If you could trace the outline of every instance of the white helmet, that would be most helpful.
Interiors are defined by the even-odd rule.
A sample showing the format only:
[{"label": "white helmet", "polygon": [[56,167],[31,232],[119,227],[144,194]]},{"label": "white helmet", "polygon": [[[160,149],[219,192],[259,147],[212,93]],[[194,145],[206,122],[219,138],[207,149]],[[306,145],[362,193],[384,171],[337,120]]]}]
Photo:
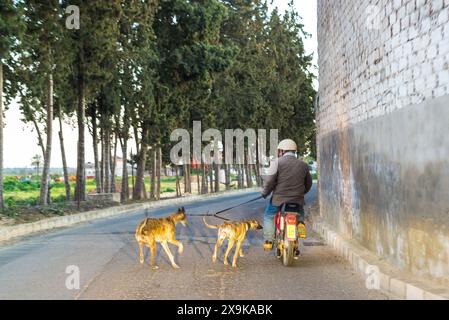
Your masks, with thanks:
[{"label": "white helmet", "polygon": [[278,150],[289,151],[297,151],[297,146],[295,142],[293,140],[289,139],[285,139],[281,141],[278,146]]}]

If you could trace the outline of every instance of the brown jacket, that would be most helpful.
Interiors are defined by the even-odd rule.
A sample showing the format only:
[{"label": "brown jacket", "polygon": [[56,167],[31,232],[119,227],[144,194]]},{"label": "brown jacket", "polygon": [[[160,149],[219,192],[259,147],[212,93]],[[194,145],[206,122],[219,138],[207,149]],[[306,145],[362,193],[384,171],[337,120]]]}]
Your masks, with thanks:
[{"label": "brown jacket", "polygon": [[273,191],[272,200],[272,204],[275,206],[279,206],[286,202],[304,205],[304,195],[312,188],[312,178],[307,164],[303,161],[298,159],[292,155],[287,154],[277,159],[277,165],[278,167],[275,174],[267,176],[263,187],[262,194],[265,198]]}]

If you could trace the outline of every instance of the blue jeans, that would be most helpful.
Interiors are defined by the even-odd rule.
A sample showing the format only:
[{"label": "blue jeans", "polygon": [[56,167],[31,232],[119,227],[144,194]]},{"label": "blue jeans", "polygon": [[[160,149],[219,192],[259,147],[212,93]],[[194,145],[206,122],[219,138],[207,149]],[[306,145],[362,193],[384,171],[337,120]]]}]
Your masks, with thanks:
[{"label": "blue jeans", "polygon": [[264,240],[267,241],[274,241],[275,233],[275,231],[274,218],[277,212],[279,212],[280,208],[279,206],[274,206],[272,203],[272,202],[271,198],[264,212],[263,231]]}]

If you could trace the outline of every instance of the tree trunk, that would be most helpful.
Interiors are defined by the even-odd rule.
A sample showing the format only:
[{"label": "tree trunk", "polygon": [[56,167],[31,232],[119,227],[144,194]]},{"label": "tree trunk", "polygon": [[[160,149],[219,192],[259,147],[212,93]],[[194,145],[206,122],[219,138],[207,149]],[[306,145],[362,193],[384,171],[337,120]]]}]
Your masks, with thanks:
[{"label": "tree trunk", "polygon": [[246,170],[247,168],[245,164],[241,164],[240,167],[241,165],[242,179],[242,188],[248,187],[247,186],[247,170]]},{"label": "tree trunk", "polygon": [[71,198],[71,194],[69,177],[68,173],[66,157],[64,143],[63,133],[61,115],[59,115],[59,128],[60,126],[59,135],[61,153],[63,168],[64,181],[66,196],[66,201],[69,202]]},{"label": "tree trunk", "polygon": [[191,182],[191,164],[187,164],[187,173],[188,181],[187,188],[187,192],[191,194],[192,193]]},{"label": "tree trunk", "polygon": [[215,176],[215,192],[219,192],[220,190],[220,168],[221,168],[220,164],[214,164]]},{"label": "tree trunk", "polygon": [[255,166],[253,164],[249,164],[249,168],[250,178],[250,184],[249,186],[251,189],[254,185],[253,178],[254,175],[255,177]]},{"label": "tree trunk", "polygon": [[52,186],[48,185],[47,200],[47,204],[50,205],[52,203],[51,198],[51,187]]},{"label": "tree trunk", "polygon": [[237,175],[237,189],[240,189],[241,188],[240,183],[240,171],[239,166],[240,165],[236,164],[233,166],[235,171]]},{"label": "tree trunk", "polygon": [[140,150],[140,146],[139,148],[140,143],[139,139],[137,126],[133,126],[134,136],[134,138],[136,146],[136,154],[139,154]]},{"label": "tree trunk", "polygon": [[188,189],[187,185],[188,183],[187,172],[187,164],[184,164],[183,166],[183,170],[184,186],[184,191],[186,194]]},{"label": "tree trunk", "polygon": [[239,165],[237,164],[234,165],[234,170],[236,171],[237,177],[237,189],[240,189],[241,187],[240,172]]},{"label": "tree trunk", "polygon": [[115,185],[116,181],[115,178],[116,170],[117,152],[117,135],[113,135],[115,136],[114,141],[114,151],[111,163],[111,192],[114,193],[116,192],[116,188]]},{"label": "tree trunk", "polygon": [[129,197],[129,193],[128,188],[129,188],[127,164],[127,141],[126,136],[125,138],[123,138],[122,149],[123,165],[122,170],[122,174],[121,195],[121,203],[124,203],[128,201]]},{"label": "tree trunk", "polygon": [[214,189],[213,176],[213,172],[212,165],[208,165],[208,171],[210,187],[210,193],[214,193],[215,192]]},{"label": "tree trunk", "polygon": [[247,187],[250,188],[253,186],[252,179],[252,175],[251,164],[246,164],[246,173],[247,183]]},{"label": "tree trunk", "polygon": [[105,181],[105,146],[106,142],[104,138],[105,134],[104,133],[104,129],[101,129],[100,131],[101,151],[100,170],[101,186],[101,192],[104,193],[106,188]]},{"label": "tree trunk", "polygon": [[44,158],[44,164],[43,171],[41,179],[40,192],[40,204],[44,206],[48,204],[49,186],[49,172],[51,160],[52,136],[53,132],[52,128],[53,114],[53,75],[50,73],[48,77],[48,98],[46,114],[46,144]]},{"label": "tree trunk", "polygon": [[255,170],[257,186],[260,187],[262,186],[262,180],[260,174],[260,164],[259,153],[260,143],[258,139],[256,141],[256,153]]},{"label": "tree trunk", "polygon": [[[131,168],[132,182],[131,180],[132,184],[132,195],[134,195],[135,191],[135,180],[134,169],[135,165],[133,161],[131,161],[132,165],[131,163]],[[131,154],[132,156],[132,153]]]},{"label": "tree trunk", "polygon": [[247,166],[244,164],[240,165],[242,166],[242,180],[243,178],[242,184],[243,188],[247,187],[248,179]]},{"label": "tree trunk", "polygon": [[155,199],[156,179],[156,153],[153,145],[151,152],[150,161],[151,159],[151,166],[150,185],[150,199],[154,200]]},{"label": "tree trunk", "polygon": [[157,150],[157,156],[156,175],[157,180],[156,189],[156,199],[159,200],[161,195],[161,173],[162,159],[161,148],[158,146],[156,150]]},{"label": "tree trunk", "polygon": [[252,160],[252,152],[251,154],[250,149],[248,146],[248,152],[246,158],[246,163],[245,161],[246,166],[247,178],[247,186],[248,188],[252,188],[253,187],[252,172],[252,166],[254,166],[250,163],[254,162]]},{"label": "tree trunk", "polygon": [[0,211],[3,212],[4,210],[3,184],[3,129],[4,125],[3,120],[3,65],[1,59],[0,60]]},{"label": "tree trunk", "polygon": [[176,183],[176,197],[180,197],[181,195],[181,190],[179,178],[178,167],[179,166],[175,165],[175,169]]},{"label": "tree trunk", "polygon": [[34,116],[33,115],[31,121],[32,121],[37,134],[38,140],[38,144],[40,147],[42,152],[42,156],[45,157],[45,147],[44,145],[42,136],[41,131],[36,120]]},{"label": "tree trunk", "polygon": [[92,132],[93,142],[94,160],[95,172],[96,186],[96,190],[97,194],[102,192],[102,187],[101,172],[98,153],[98,135],[96,114],[96,110],[95,110],[92,115]]},{"label": "tree trunk", "polygon": [[225,164],[224,166],[225,170],[225,180],[226,190],[230,190],[231,186],[230,171],[230,166],[229,164]]},{"label": "tree trunk", "polygon": [[262,185],[261,177],[260,174],[260,170],[258,160],[256,160],[255,168],[256,182],[258,187],[261,187]]},{"label": "tree trunk", "polygon": [[99,164],[100,166],[100,178],[101,184],[100,182],[101,188],[101,193],[105,192],[104,178],[105,174],[104,166],[105,142],[103,136],[104,138],[104,130],[100,128],[101,151],[101,159]]},{"label": "tree trunk", "polygon": [[242,165],[241,164],[237,164],[238,174],[238,188],[241,189],[244,187],[243,178],[243,174],[244,174],[242,169]]},{"label": "tree trunk", "polygon": [[142,136],[140,149],[138,154],[137,165],[136,179],[134,192],[133,199],[138,200],[144,199],[144,178],[145,166],[148,148],[146,142],[146,137],[147,131],[144,127],[142,131]]},{"label": "tree trunk", "polygon": [[202,173],[202,183],[201,194],[205,194],[208,193],[208,184],[207,179],[206,164],[202,163],[201,165]]},{"label": "tree trunk", "polygon": [[85,201],[86,193],[85,165],[85,123],[84,125],[85,117],[85,86],[84,77],[82,68],[81,64],[79,67],[78,84],[78,95],[77,116],[78,134],[77,157],[76,187],[76,197],[78,208],[79,210],[81,201]]},{"label": "tree trunk", "polygon": [[110,154],[111,156],[110,149],[111,149],[110,142],[110,136],[109,129],[105,129],[104,132],[103,141],[105,141],[104,150],[104,156],[103,160],[104,166],[104,184],[103,182],[104,188],[104,192],[106,193],[110,193],[111,191],[110,167]]},{"label": "tree trunk", "polygon": [[144,199],[148,199],[148,194],[146,188],[145,178],[145,174],[144,172],[144,176],[143,191],[143,197]]}]

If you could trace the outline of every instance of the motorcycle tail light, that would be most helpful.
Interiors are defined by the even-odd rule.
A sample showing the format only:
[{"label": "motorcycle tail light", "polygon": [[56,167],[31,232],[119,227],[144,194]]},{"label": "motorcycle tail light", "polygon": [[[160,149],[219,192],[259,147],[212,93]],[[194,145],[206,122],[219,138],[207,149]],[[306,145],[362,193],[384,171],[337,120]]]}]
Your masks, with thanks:
[{"label": "motorcycle tail light", "polygon": [[297,222],[297,218],[296,214],[287,214],[285,219],[287,224],[290,225],[295,225],[296,227]]}]

